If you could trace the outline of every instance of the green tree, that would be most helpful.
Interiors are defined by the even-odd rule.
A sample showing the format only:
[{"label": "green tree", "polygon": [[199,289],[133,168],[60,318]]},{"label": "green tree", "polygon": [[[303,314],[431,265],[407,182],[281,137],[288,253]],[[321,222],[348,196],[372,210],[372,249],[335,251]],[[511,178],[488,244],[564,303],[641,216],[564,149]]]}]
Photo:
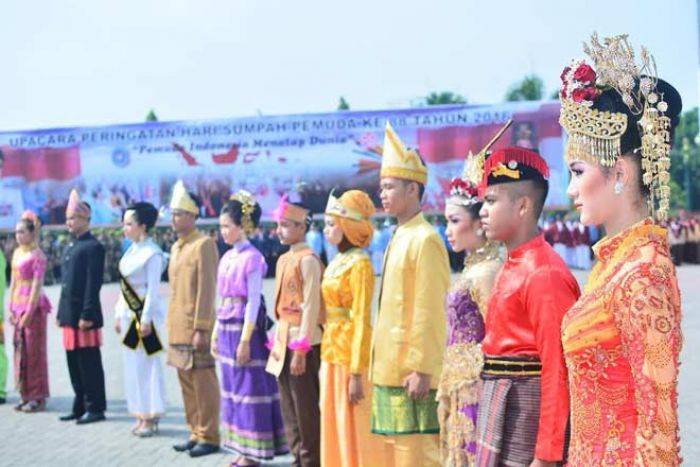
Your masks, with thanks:
[{"label": "green tree", "polygon": [[348,103],[343,96],[341,96],[339,102],[337,109],[337,110],[341,111],[346,110],[350,110],[350,107]]},{"label": "green tree", "polygon": [[521,81],[512,85],[507,92],[505,96],[505,101],[525,101],[542,100],[544,93],[544,84],[542,80],[539,76],[533,74],[524,77]]},{"label": "green tree", "polygon": [[463,104],[467,103],[467,99],[463,96],[459,94],[449,91],[443,91],[441,92],[432,92],[427,96],[425,98],[425,105],[436,105],[459,104]]},{"label": "green tree", "polygon": [[[675,131],[673,148],[671,152],[671,162],[672,194],[672,208],[682,208],[693,210],[700,208],[700,189],[694,189],[700,177],[700,164],[698,160],[700,156],[700,148],[698,144],[698,108],[696,107],[681,114],[679,123]],[[674,183],[677,187],[674,194]]]},{"label": "green tree", "polygon": [[158,119],[153,109],[151,109],[148,113],[146,117],[146,122],[157,122],[158,120]]}]

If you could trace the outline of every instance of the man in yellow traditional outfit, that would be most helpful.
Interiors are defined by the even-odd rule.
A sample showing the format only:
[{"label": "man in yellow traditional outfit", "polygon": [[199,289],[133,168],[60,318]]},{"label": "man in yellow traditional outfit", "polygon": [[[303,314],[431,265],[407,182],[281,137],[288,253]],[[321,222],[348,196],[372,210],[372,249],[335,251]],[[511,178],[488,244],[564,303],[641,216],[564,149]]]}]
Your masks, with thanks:
[{"label": "man in yellow traditional outfit", "polygon": [[172,248],[168,273],[172,294],[167,317],[167,323],[169,342],[168,363],[176,368],[182,391],[187,424],[190,431],[190,438],[186,443],[174,445],[174,449],[179,452],[188,451],[191,457],[198,457],[219,451],[219,416],[220,400],[219,385],[215,369],[215,362],[209,350],[209,343],[216,318],[215,305],[218,253],[214,239],[196,230],[196,220],[199,215],[199,205],[195,197],[187,192],[180,180],[174,187],[170,206],[172,213],[172,226],[179,238]]},{"label": "man in yellow traditional outfit", "polygon": [[288,442],[294,457],[294,467],[320,467],[320,426],[319,391],[320,348],[324,315],[321,293],[321,278],[323,274],[323,266],[319,258],[305,242],[305,236],[311,222],[310,211],[302,206],[288,202],[285,196],[274,214],[278,224],[277,232],[282,244],[290,246],[290,250],[279,258],[276,269],[275,315],[278,322],[273,346],[266,369],[277,377],[283,421]]},{"label": "man in yellow traditional outfit", "polygon": [[439,466],[439,424],[437,414],[436,388],[439,381],[446,342],[446,319],[444,309],[449,282],[449,265],[447,253],[440,236],[425,219],[421,211],[421,199],[427,179],[427,169],[416,151],[407,149],[389,124],[387,123],[381,171],[381,202],[386,213],[397,218],[398,225],[385,254],[377,320],[374,334],[370,375],[374,386],[372,404],[372,433],[384,435],[384,462],[386,466]]}]

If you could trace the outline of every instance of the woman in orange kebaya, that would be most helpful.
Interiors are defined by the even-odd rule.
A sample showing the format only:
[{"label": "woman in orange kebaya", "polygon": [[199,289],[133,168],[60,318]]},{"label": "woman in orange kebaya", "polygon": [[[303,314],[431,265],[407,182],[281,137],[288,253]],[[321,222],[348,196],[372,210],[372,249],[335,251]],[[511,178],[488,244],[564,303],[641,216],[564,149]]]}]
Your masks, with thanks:
[{"label": "woman in orange kebaya", "polygon": [[329,243],[337,246],[339,252],[330,263],[324,273],[322,284],[322,292],[326,308],[327,317],[321,348],[320,405],[321,409],[321,464],[325,467],[345,467],[381,465],[382,446],[370,432],[371,396],[367,375],[372,336],[371,317],[371,305],[375,279],[369,254],[362,249],[369,246],[374,232],[370,218],[376,210],[368,194],[358,190],[351,190],[344,193],[340,198],[330,195],[325,213],[326,217],[324,233]]},{"label": "woman in orange kebaya", "polygon": [[571,440],[568,460],[570,465],[658,466],[679,464],[681,460],[677,411],[677,384],[680,350],[682,345],[680,298],[675,269],[670,256],[667,231],[657,223],[665,220],[669,204],[669,175],[671,142],[681,109],[681,97],[671,85],[657,78],[653,59],[645,49],[640,55],[641,64],[636,63],[626,35],[607,38],[601,43],[595,35],[585,49],[593,65],[578,60],[562,72],[562,110],[560,121],[569,137],[565,154],[572,176],[568,192],[585,225],[603,225],[608,235],[594,246],[597,261],[582,296],[566,315],[562,324],[562,343],[569,374],[571,402]]}]

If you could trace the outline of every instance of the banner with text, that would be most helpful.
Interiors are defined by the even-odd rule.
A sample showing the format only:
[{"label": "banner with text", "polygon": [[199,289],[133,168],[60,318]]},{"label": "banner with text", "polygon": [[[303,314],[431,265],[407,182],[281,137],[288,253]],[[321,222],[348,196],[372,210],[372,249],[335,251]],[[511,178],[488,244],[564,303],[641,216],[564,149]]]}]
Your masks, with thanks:
[{"label": "banner with text", "polygon": [[562,132],[558,123],[559,105],[555,102],[525,102],[488,106],[441,106],[394,110],[341,112],[199,121],[153,122],[139,124],[10,132],[0,132],[0,149],[4,158],[0,204],[0,228],[12,227],[25,209],[35,210],[46,224],[63,224],[68,194],[75,187],[93,208],[93,225],[106,225],[120,222],[123,210],[130,202],[146,200],[161,208],[167,207],[172,186],[179,178],[203,200],[203,217],[215,217],[230,194],[239,189],[246,189],[257,197],[267,219],[284,193],[311,206],[315,212],[323,212],[329,190],[357,188],[367,191],[376,199],[385,122],[390,121],[407,146],[418,148],[430,169],[424,205],[428,211],[442,211],[450,179],[461,173],[465,155],[470,151],[477,152],[508,119],[513,118],[514,124],[495,146],[516,145],[539,149],[551,166],[550,193],[546,204],[550,209],[569,205],[565,194],[567,175],[562,159],[563,145]]}]

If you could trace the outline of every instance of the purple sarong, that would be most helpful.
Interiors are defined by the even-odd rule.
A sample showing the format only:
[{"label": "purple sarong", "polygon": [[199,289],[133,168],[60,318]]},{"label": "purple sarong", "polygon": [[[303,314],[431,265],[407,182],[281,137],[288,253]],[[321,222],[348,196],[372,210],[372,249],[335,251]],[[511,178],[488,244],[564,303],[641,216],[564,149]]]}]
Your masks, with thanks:
[{"label": "purple sarong", "polygon": [[222,392],[221,415],[223,434],[223,446],[247,457],[258,459],[269,459],[289,452],[286,440],[280,408],[278,387],[275,378],[264,370],[270,352],[265,345],[267,337],[260,324],[265,318],[265,308],[260,309],[258,323],[251,337],[250,345],[251,361],[243,366],[236,364],[236,350],[240,340],[243,324],[244,304],[239,302],[229,305],[234,308],[232,317],[218,321],[218,344],[217,348],[221,370]]}]

